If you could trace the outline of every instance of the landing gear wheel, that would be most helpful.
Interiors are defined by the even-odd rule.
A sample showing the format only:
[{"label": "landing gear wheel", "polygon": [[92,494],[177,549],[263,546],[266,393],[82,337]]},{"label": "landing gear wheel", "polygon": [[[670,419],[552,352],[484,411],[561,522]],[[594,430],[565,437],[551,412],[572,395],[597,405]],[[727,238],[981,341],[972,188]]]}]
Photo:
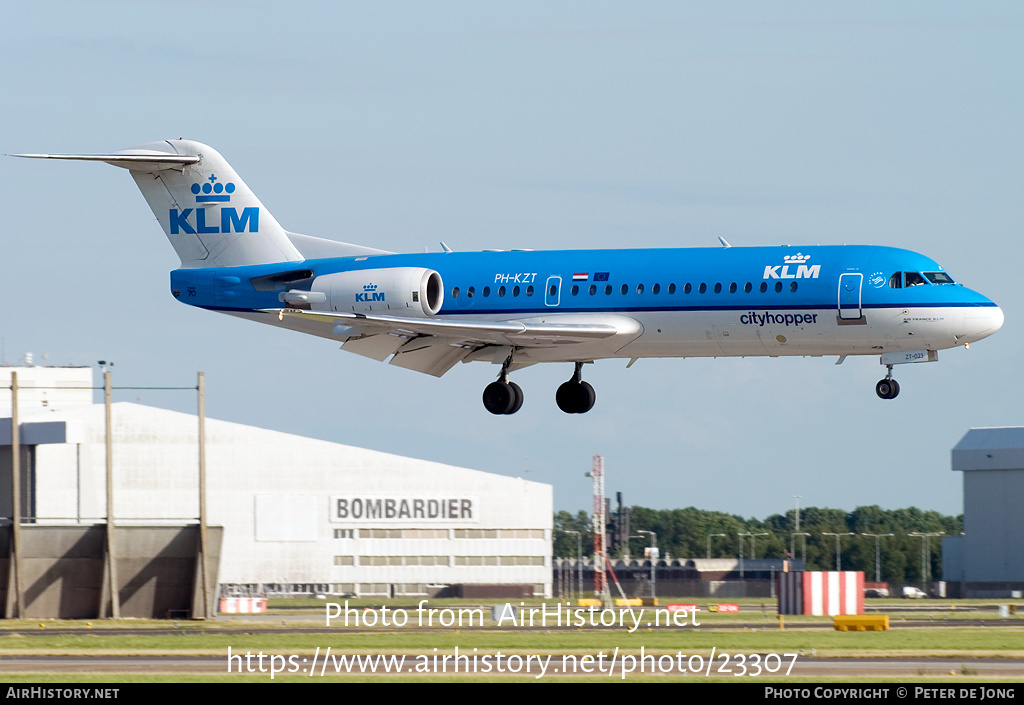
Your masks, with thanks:
[{"label": "landing gear wheel", "polygon": [[520,386],[509,380],[509,370],[512,365],[515,349],[512,350],[503,364],[497,381],[493,382],[485,387],[483,394],[483,404],[488,411],[496,415],[508,415],[516,413],[522,407],[524,400],[524,394]]},{"label": "landing gear wheel", "polygon": [[518,396],[520,407],[522,403],[522,391],[517,395],[515,391],[510,383],[499,381],[495,381],[487,386],[483,393],[483,403],[486,409],[493,414],[498,415],[503,415],[511,413],[513,408],[516,408],[516,401]]},{"label": "landing gear wheel", "polygon": [[883,399],[894,399],[899,394],[900,388],[895,379],[887,378],[879,381],[876,385],[876,394]]},{"label": "landing gear wheel", "polygon": [[582,398],[582,402],[580,407],[577,411],[577,413],[585,413],[592,409],[596,401],[596,392],[592,386],[587,382],[581,380],[580,385],[583,391]]},{"label": "landing gear wheel", "polygon": [[579,384],[571,380],[560,385],[556,391],[556,403],[561,411],[568,413],[576,413],[576,409],[578,405],[578,399],[581,393]]},{"label": "landing gear wheel", "polygon": [[505,413],[509,415],[516,413],[522,407],[524,400],[524,394],[520,386],[515,383],[510,381],[508,385],[513,391],[515,399],[511,409]]},{"label": "landing gear wheel", "polygon": [[556,392],[556,403],[561,410],[566,413],[585,413],[593,407],[596,400],[596,392],[590,384],[584,381],[571,380],[560,385]]}]

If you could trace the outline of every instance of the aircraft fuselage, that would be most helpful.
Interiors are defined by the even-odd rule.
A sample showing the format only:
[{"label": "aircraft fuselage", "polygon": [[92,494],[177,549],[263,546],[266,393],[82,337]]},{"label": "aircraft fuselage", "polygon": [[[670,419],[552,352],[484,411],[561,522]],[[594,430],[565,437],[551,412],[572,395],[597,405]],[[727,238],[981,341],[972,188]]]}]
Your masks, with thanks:
[{"label": "aircraft fuselage", "polygon": [[[1002,325],[1002,311],[988,298],[956,283],[934,283],[927,277],[934,272],[949,277],[935,261],[911,251],[876,246],[785,246],[615,250],[464,252],[387,255],[310,260],[269,265],[175,270],[170,284],[181,302],[247,317],[328,337],[345,338],[324,329],[310,330],[306,322],[258,313],[281,307],[280,294],[289,286],[255,288],[278,272],[305,273],[307,286],[323,275],[366,272],[365,285],[352,292],[351,301],[333,300],[327,310],[368,312],[396,316],[407,315],[407,308],[388,298],[391,293],[374,289],[374,277],[381,269],[422,268],[439,273],[444,295],[436,319],[529,320],[559,321],[590,320],[595,314],[626,317],[640,323],[636,335],[570,345],[525,348],[517,353],[523,361],[572,361],[612,358],[720,356],[853,355],[950,348],[983,338]],[[906,272],[913,274],[924,283],[906,286]]]}]

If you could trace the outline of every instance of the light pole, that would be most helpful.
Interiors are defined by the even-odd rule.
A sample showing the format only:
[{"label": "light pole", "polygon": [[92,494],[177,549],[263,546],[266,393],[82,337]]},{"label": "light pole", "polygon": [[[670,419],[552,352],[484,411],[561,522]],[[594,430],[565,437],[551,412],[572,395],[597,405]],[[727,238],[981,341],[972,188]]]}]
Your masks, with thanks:
[{"label": "light pole", "polygon": [[756,559],[756,545],[755,541],[757,536],[766,536],[771,535],[767,532],[762,532],[758,533],[753,533],[749,534],[751,538],[751,559]]},{"label": "light pole", "polygon": [[840,536],[851,536],[855,534],[852,532],[838,533],[822,532],[822,536],[836,536],[836,570],[837,572],[841,571],[841,559]]},{"label": "light pole", "polygon": [[930,580],[930,537],[944,536],[944,532],[914,532],[907,535],[911,536],[922,537],[921,572],[922,584],[921,588],[925,593],[929,592],[927,587]]},{"label": "light pole", "polygon": [[876,569],[875,582],[880,584],[880,537],[890,537],[895,535],[893,533],[881,534],[875,534],[862,532],[862,535],[876,538],[875,539],[875,561]]},{"label": "light pole", "polygon": [[795,512],[794,516],[795,524],[794,532],[791,538],[791,547],[790,554],[791,558],[795,559],[795,537],[800,531],[800,522],[799,501],[802,496],[794,495],[795,503]]},{"label": "light pole", "polygon": [[637,530],[641,534],[649,534],[651,538],[651,544],[649,552],[651,564],[651,575],[650,579],[651,585],[651,598],[656,597],[656,562],[658,558],[657,539],[655,532],[647,530]]},{"label": "light pole", "polygon": [[744,542],[743,537],[751,535],[748,533],[738,533],[739,543],[739,567],[740,579],[743,580],[744,578],[744,565],[743,546]]},{"label": "light pole", "polygon": [[[802,544],[802,554],[801,561],[803,564],[805,571],[806,569],[806,538],[812,535],[806,532],[793,532],[793,544],[795,548],[795,537],[800,536],[804,537]],[[795,559],[795,553],[794,556]]]},{"label": "light pole", "polygon": [[709,534],[707,537],[707,558],[711,560],[711,541],[713,537],[725,537],[728,535],[720,532],[716,534]]}]

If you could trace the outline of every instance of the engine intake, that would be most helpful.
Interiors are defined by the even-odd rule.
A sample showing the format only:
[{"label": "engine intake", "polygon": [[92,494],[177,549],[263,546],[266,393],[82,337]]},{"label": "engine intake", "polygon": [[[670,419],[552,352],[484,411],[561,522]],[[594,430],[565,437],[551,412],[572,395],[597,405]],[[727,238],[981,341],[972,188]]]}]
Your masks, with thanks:
[{"label": "engine intake", "polygon": [[318,276],[312,281],[311,292],[321,292],[325,295],[326,302],[310,301],[313,310],[326,310],[342,312],[370,312],[413,317],[428,317],[436,315],[442,307],[444,295],[443,283],[440,275],[434,270],[409,267],[396,267],[348,271]]}]

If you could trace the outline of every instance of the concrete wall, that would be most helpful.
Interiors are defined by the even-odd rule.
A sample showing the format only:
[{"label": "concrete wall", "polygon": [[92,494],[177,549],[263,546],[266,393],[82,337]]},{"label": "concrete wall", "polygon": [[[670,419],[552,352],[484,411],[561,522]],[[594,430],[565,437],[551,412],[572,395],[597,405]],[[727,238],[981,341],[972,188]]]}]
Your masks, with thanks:
[{"label": "concrete wall", "polygon": [[[85,526],[22,526],[22,586],[25,611],[24,618],[99,618],[105,570],[106,527],[102,525]],[[200,589],[197,583],[197,558],[199,551],[199,526],[117,527],[115,531],[115,557],[122,617],[148,618],[189,617],[197,610]],[[10,580],[12,527],[0,527],[0,593],[6,605]],[[208,591],[212,606],[216,609],[216,571],[223,531],[220,527],[208,527],[210,555],[207,563],[211,571]]]}]

